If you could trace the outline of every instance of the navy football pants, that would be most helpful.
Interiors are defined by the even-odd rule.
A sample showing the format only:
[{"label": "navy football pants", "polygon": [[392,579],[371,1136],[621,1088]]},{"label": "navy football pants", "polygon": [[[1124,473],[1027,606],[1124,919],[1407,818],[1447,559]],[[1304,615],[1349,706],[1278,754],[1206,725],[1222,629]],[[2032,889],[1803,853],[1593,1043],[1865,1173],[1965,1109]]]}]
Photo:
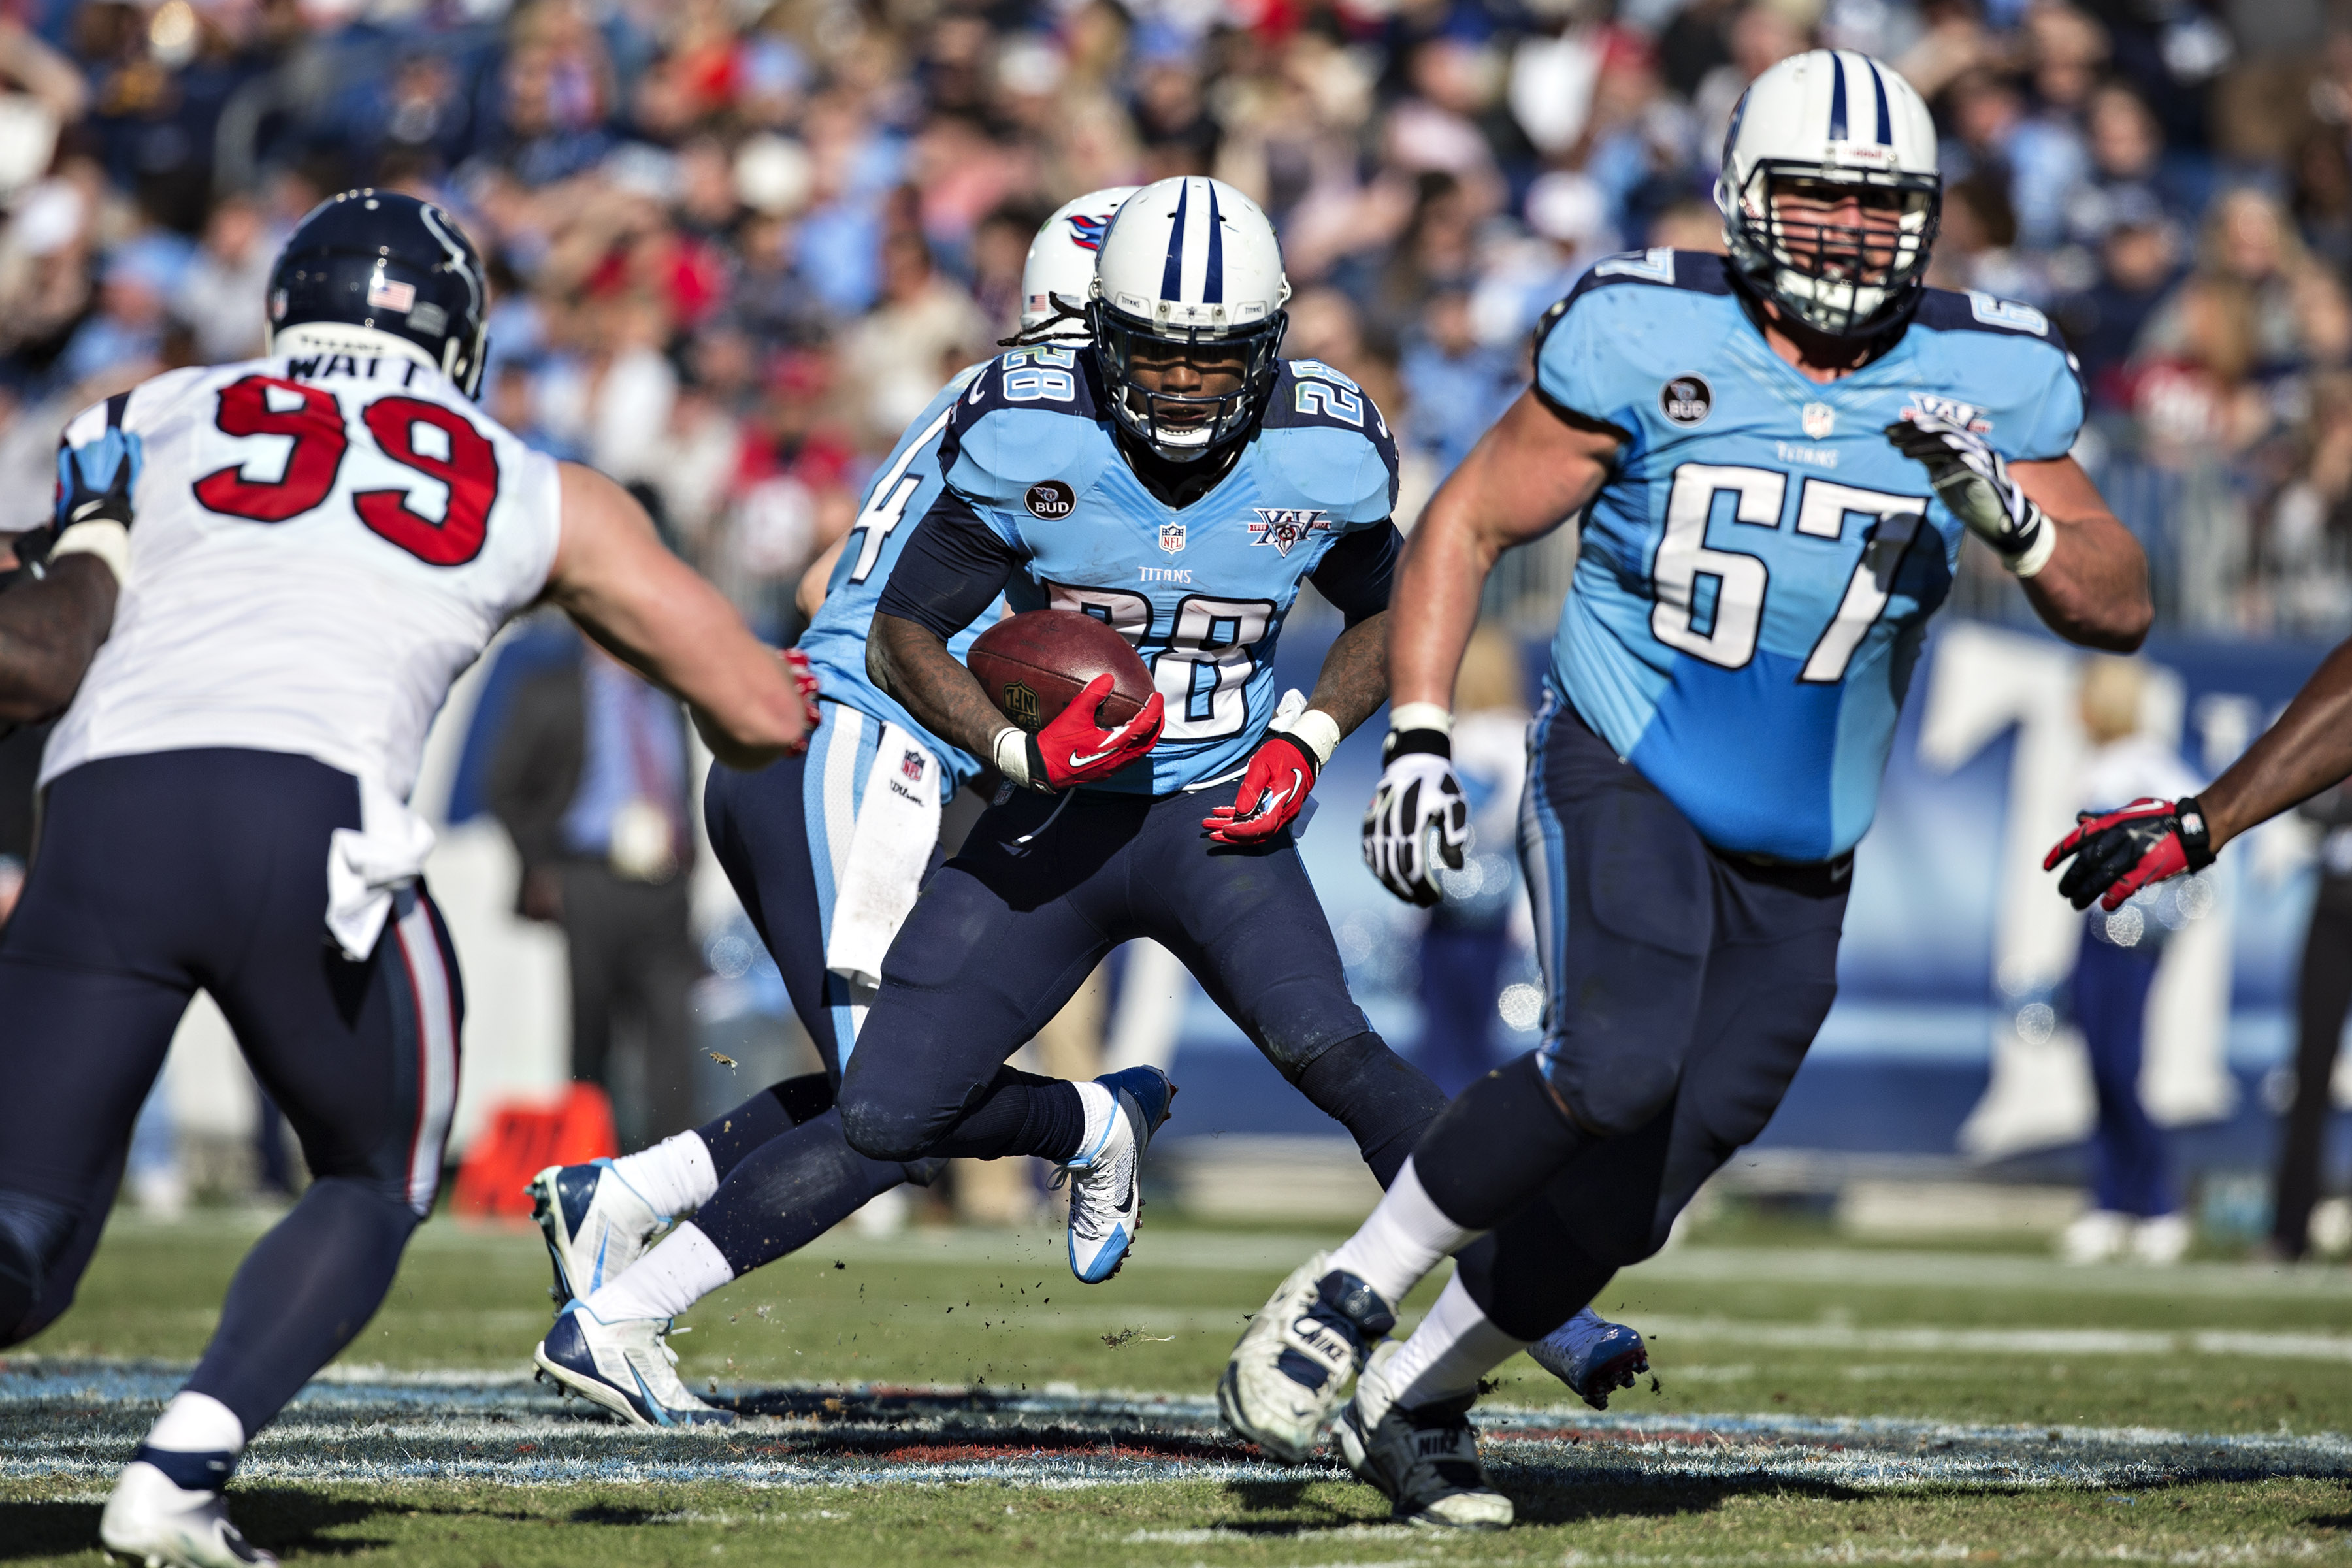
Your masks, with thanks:
[{"label": "navy football pants", "polygon": [[[1471,1193],[1506,1215],[1492,1247],[1462,1258],[1464,1282],[1490,1319],[1515,1337],[1536,1339],[1591,1300],[1615,1270],[1654,1254],[1701,1184],[1766,1126],[1834,999],[1836,952],[1848,887],[1851,859],[1808,867],[1764,865],[1711,849],[1675,807],[1557,698],[1531,729],[1530,770],[1521,814],[1521,845],[1547,984],[1546,1039],[1536,1054],[1469,1090],[1416,1152],[1416,1173],[1444,1209],[1470,1224],[1454,1194]],[[1499,1166],[1475,1115],[1482,1097],[1538,1082],[1570,1124],[1567,1158],[1508,1193],[1476,1194],[1480,1166]]]},{"label": "navy football pants", "polygon": [[210,748],[105,759],[67,772],[47,789],[41,836],[20,905],[0,947],[0,1344],[22,1342],[66,1310],[114,1198],[133,1121],[187,1004],[200,986],[218,1002],[257,1077],[295,1128],[315,1181],[297,1205],[249,1254],[230,1289],[217,1332],[188,1386],[224,1401],[252,1433],[361,1330],[387,1290],[407,1237],[433,1204],[456,1088],[462,995],[447,934],[423,888],[403,895],[368,962],[346,960],[324,931],[330,834],[360,826],[359,787],[352,777],[304,756]]},{"label": "navy football pants", "polygon": [[1023,791],[979,818],[960,854],[933,874],[886,959],[882,984],[842,1084],[841,1107],[851,1146],[877,1158],[909,1159],[940,1149],[984,1157],[1020,1152],[1065,1158],[1075,1150],[982,1145],[968,1135],[992,1097],[1024,1088],[999,1073],[1003,1063],[1066,1003],[1112,946],[1140,937],[1166,945],[1283,1075],[1349,1130],[1384,1186],[1444,1100],[1429,1079],[1384,1047],[1348,993],[1336,944],[1289,832],[1252,849],[1212,843],[1201,824],[1213,807],[1231,804],[1239,785],[1153,799],[1076,792],[1065,798]]},{"label": "navy football pants", "polygon": [[2097,1118],[2092,1138],[2095,1207],[2142,1217],[2168,1215],[2179,1207],[2171,1174],[2168,1140],[2147,1112],[2140,1093],[2147,1004],[2162,951],[2155,942],[2124,949],[2094,936],[2086,921],[2071,984],[2073,1014],[2085,1038],[2097,1103]]}]

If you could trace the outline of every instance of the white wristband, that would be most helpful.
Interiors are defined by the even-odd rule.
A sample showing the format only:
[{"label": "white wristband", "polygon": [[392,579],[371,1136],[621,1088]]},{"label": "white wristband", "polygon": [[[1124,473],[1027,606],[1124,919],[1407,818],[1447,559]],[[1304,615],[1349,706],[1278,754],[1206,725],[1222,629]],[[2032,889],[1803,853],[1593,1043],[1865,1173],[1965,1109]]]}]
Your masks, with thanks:
[{"label": "white wristband", "polygon": [[1327,764],[1341,736],[1337,721],[1323,710],[1308,709],[1294,718],[1269,727],[1269,732],[1286,735],[1307,747],[1312,752],[1318,770]]},{"label": "white wristband", "polygon": [[130,547],[127,526],[113,520],[93,520],[72,524],[59,536],[47,553],[49,562],[72,553],[88,553],[101,559],[111,570],[119,584],[127,581],[130,564]]},{"label": "white wristband", "polygon": [[1014,726],[1008,725],[996,732],[992,742],[992,757],[998,772],[1011,783],[1026,788],[1031,783],[1028,763],[1028,737],[1026,732]]},{"label": "white wristband", "polygon": [[2032,577],[2044,568],[2054,552],[2056,542],[2056,529],[2052,521],[2043,513],[2033,542],[2026,550],[2013,557],[2004,557],[2004,563],[2011,572],[2021,579]]},{"label": "white wristband", "polygon": [[1451,710],[1443,705],[1428,702],[1408,702],[1394,706],[1391,711],[1391,731],[1431,730],[1450,736],[1453,721]]}]

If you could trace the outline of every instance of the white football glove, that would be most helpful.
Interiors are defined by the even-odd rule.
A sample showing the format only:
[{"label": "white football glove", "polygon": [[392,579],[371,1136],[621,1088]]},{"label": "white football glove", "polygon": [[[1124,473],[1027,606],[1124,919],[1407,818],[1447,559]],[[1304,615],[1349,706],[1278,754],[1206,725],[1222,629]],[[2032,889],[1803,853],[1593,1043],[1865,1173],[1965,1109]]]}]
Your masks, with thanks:
[{"label": "white football glove", "polygon": [[2011,572],[2027,578],[2041,571],[2055,546],[2055,531],[2041,508],[2025,495],[2008,471],[2005,459],[1979,435],[1940,416],[1914,412],[1884,428],[1893,446],[1927,468],[1931,486],[1948,509],[1995,551]]},{"label": "white football glove", "polygon": [[1361,844],[1364,861],[1386,889],[1402,900],[1423,908],[1437,905],[1443,899],[1435,862],[1460,870],[1470,839],[1466,798],[1448,756],[1423,750],[1396,754],[1387,764],[1363,821]]}]

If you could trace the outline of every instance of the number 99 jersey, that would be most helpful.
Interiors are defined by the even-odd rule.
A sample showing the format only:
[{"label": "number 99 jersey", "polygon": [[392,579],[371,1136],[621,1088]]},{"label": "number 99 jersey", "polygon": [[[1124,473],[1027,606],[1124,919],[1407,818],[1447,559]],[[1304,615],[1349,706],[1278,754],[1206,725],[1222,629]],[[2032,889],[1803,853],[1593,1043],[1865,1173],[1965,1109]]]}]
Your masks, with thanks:
[{"label": "number 99 jersey", "polygon": [[450,688],[509,617],[541,595],[552,564],[561,524],[557,466],[485,416],[449,379],[404,359],[319,354],[173,372],[82,412],[66,426],[58,458],[102,489],[121,462],[132,465],[131,553],[110,633],[47,746],[41,783],[89,760],[125,754],[223,746],[304,754],[408,798],[427,730]]},{"label": "number 99 jersey", "polygon": [[1555,638],[1550,680],[1589,723],[1682,811],[1709,844],[1727,851],[1808,864],[1844,854],[1866,831],[1926,620],[1948,593],[1965,526],[1935,499],[1924,468],[1891,447],[1882,431],[1909,410],[1935,414],[1974,428],[2011,461],[2056,459],[2071,448],[2084,406],[2073,360],[2039,310],[1978,294],[1929,289],[1897,344],[1853,375],[1822,384],[1777,357],[1735,293],[1721,257],[1659,249],[1602,261],[1538,325],[1535,393],[1550,406],[1612,426],[1625,439],[1583,526],[1581,552]]}]

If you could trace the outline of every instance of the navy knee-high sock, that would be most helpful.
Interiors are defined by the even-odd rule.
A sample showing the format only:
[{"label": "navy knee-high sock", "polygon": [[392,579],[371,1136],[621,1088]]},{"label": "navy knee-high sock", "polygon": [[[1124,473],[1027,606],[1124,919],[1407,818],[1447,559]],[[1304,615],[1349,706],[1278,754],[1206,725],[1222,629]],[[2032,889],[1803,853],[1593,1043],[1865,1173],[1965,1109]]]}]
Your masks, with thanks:
[{"label": "navy knee-high sock", "polygon": [[1297,1075],[1297,1085],[1311,1102],[1342,1124],[1357,1142],[1362,1157],[1383,1189],[1388,1187],[1425,1131],[1445,1107],[1446,1098],[1428,1076],[1395,1054],[1377,1035],[1369,1031],[1339,1042],[1317,1057]]},{"label": "navy knee-high sock", "polygon": [[693,1223],[716,1245],[737,1277],[800,1248],[908,1176],[907,1166],[866,1158],[848,1147],[838,1110],[830,1110],[765,1142],[742,1159],[695,1216]]},{"label": "navy knee-high sock", "polygon": [[216,1331],[186,1386],[218,1400],[236,1415],[250,1439],[314,1373],[351,1342],[382,1303],[418,1217],[405,1201],[369,1181],[329,1177],[314,1182],[289,1213],[250,1250],[229,1288]]},{"label": "navy knee-high sock", "polygon": [[999,1158],[1031,1154],[1062,1163],[1077,1155],[1085,1143],[1085,1109],[1076,1084],[1006,1068],[1000,1068],[983,1099],[956,1121],[927,1152],[935,1157]]},{"label": "navy knee-high sock", "polygon": [[751,1152],[833,1109],[835,1089],[828,1075],[821,1071],[776,1082],[695,1131],[709,1153],[717,1177],[722,1182]]}]

